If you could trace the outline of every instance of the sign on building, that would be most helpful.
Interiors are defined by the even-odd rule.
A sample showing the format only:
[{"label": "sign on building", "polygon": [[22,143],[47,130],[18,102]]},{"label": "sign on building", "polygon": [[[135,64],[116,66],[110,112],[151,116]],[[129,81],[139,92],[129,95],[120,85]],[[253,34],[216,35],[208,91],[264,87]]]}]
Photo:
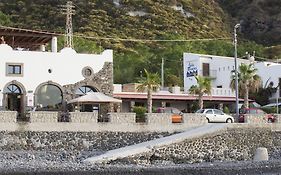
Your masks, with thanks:
[{"label": "sign on building", "polygon": [[190,63],[189,63],[187,67],[186,77],[190,77],[198,75],[198,70],[196,66],[194,64]]}]

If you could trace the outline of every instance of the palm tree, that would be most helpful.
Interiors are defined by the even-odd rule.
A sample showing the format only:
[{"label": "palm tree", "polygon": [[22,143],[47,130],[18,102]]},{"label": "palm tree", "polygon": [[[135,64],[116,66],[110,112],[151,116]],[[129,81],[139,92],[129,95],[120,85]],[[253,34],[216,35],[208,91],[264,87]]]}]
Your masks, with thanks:
[{"label": "palm tree", "polygon": [[158,74],[156,73],[150,73],[145,69],[144,68],[145,76],[146,78],[140,81],[141,84],[137,87],[138,92],[139,91],[143,91],[146,90],[147,92],[147,109],[148,113],[151,113],[152,111],[152,91],[154,91],[158,88],[160,87],[160,79]]},{"label": "palm tree", "polygon": [[211,92],[211,78],[207,77],[199,76],[195,76],[198,85],[192,85],[190,89],[189,90],[191,94],[194,94],[198,95],[199,103],[200,110],[201,109],[203,109],[203,95],[205,94],[209,94],[210,96]]},{"label": "palm tree", "polygon": [[[244,107],[247,108],[249,107],[249,91],[256,92],[259,88],[261,84],[261,79],[259,75],[257,75],[257,69],[253,67],[255,66],[252,64],[248,64],[250,65],[245,64],[241,64],[239,67],[238,78],[238,85],[239,91],[244,97]],[[230,87],[234,90],[235,88],[235,75],[233,75],[232,74]]]}]

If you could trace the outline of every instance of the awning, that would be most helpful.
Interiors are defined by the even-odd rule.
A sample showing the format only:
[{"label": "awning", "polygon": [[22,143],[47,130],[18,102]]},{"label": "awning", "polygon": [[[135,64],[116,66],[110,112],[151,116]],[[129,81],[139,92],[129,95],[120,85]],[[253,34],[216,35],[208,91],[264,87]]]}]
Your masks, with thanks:
[{"label": "awning", "polygon": [[69,101],[68,100],[68,104],[73,103],[122,103],[122,100],[117,99],[106,95],[100,92],[90,92],[83,96],[73,99]]}]

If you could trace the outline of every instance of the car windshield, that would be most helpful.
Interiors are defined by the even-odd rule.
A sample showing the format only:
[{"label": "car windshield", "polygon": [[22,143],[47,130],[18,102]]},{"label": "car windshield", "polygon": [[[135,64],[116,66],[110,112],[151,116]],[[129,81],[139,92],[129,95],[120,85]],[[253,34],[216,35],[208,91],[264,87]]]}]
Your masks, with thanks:
[{"label": "car windshield", "polygon": [[204,109],[199,109],[201,110],[196,111],[196,113],[203,113],[204,111]]}]

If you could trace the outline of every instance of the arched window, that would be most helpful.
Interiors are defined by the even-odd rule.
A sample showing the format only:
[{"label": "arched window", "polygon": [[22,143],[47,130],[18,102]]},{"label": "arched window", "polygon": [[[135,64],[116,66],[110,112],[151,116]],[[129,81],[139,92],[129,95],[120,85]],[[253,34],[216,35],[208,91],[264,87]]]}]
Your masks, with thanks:
[{"label": "arched window", "polygon": [[75,93],[76,95],[80,96],[84,95],[89,92],[97,92],[97,89],[94,88],[89,86],[82,86],[78,88]]},{"label": "arched window", "polygon": [[14,84],[11,84],[5,88],[4,91],[5,93],[10,94],[20,94],[23,92],[21,90],[18,86]]},{"label": "arched window", "polygon": [[61,90],[58,86],[51,84],[46,84],[39,87],[39,88],[37,92],[37,104],[35,105],[39,105],[39,107],[43,109],[54,110],[59,109],[62,107],[63,95]]}]

